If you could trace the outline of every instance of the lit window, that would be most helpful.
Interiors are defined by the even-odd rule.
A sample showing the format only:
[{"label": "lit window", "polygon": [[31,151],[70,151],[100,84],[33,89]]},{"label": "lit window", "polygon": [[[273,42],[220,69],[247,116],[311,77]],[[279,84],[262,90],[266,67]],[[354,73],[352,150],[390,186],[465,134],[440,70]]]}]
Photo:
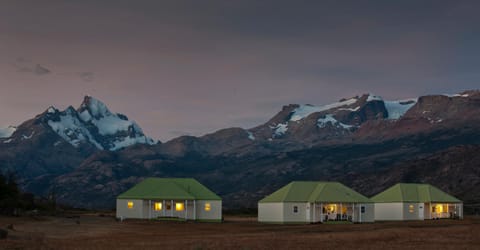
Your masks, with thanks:
[{"label": "lit window", "polygon": [[176,203],[175,206],[176,211],[183,211],[184,209],[184,203]]},{"label": "lit window", "polygon": [[135,204],[131,201],[128,201],[127,203],[127,207],[130,209],[132,209],[134,205]]},{"label": "lit window", "polygon": [[298,207],[296,206],[293,207],[293,212],[296,213],[298,212]]},{"label": "lit window", "polygon": [[409,205],[409,211],[410,213],[414,213],[414,205]]},{"label": "lit window", "polygon": [[335,204],[331,204],[327,206],[327,213],[336,213],[337,207],[337,205]]},{"label": "lit window", "polygon": [[436,204],[438,205],[433,206],[433,212],[441,213],[446,212],[448,212],[448,205]]},{"label": "lit window", "polygon": [[211,209],[211,204],[209,203],[205,203],[205,207],[204,210],[206,211],[210,211]]},{"label": "lit window", "polygon": [[155,202],[154,206],[154,210],[157,211],[163,210],[162,209],[162,203],[158,202]]}]

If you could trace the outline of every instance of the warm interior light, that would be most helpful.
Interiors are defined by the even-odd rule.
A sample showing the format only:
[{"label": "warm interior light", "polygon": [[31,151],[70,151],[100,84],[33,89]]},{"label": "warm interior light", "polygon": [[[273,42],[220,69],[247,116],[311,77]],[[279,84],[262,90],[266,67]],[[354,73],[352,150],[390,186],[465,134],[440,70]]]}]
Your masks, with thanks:
[{"label": "warm interior light", "polygon": [[330,204],[328,205],[327,206],[327,212],[330,213],[335,213],[337,209],[336,210],[337,206],[336,204]]},{"label": "warm interior light", "polygon": [[436,213],[440,213],[444,212],[443,205],[442,204],[439,204],[435,205],[435,211]]},{"label": "warm interior light", "polygon": [[414,213],[414,205],[409,205],[409,211],[410,213]]},{"label": "warm interior light", "polygon": [[183,211],[184,209],[184,203],[176,203],[175,205],[176,211]]},{"label": "warm interior light", "polygon": [[128,201],[127,203],[127,207],[130,209],[132,209],[134,205],[135,204],[131,201]]},{"label": "warm interior light", "polygon": [[209,203],[205,203],[205,207],[204,210],[206,211],[210,211],[211,209],[211,204]]},{"label": "warm interior light", "polygon": [[154,206],[154,210],[157,211],[163,210],[162,209],[162,203],[160,202],[155,202]]}]

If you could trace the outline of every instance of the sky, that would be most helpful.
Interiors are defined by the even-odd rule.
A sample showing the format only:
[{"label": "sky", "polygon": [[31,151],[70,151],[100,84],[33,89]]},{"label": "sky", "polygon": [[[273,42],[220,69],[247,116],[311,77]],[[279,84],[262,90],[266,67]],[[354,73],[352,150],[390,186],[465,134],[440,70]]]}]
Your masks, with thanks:
[{"label": "sky", "polygon": [[129,0],[1,0],[0,5],[0,127],[19,124],[46,110],[51,105],[63,110],[70,105],[78,108],[85,95],[91,95],[105,102],[112,111],[122,113],[137,122],[148,136],[165,141],[181,135],[201,135],[229,127],[251,128],[265,122],[289,103],[321,105],[364,93],[372,93],[391,100],[430,94],[456,93],[471,89],[479,89],[480,71],[480,1],[444,0],[361,1],[357,0],[308,1],[256,0],[227,1],[223,0]]}]

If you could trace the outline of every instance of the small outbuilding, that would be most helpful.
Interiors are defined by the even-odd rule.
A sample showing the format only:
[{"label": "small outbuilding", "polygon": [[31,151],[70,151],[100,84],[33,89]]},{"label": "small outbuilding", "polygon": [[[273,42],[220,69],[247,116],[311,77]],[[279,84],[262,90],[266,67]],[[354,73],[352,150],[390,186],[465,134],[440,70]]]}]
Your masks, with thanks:
[{"label": "small outbuilding", "polygon": [[222,202],[221,198],[206,187],[194,179],[190,178],[147,178],[130,189],[118,196],[116,206],[116,217],[122,219],[127,219],[131,218],[140,219],[173,218],[188,220],[221,222],[222,218]]},{"label": "small outbuilding", "polygon": [[294,181],[281,188],[258,202],[258,221],[269,223],[312,223],[332,221],[369,222],[374,222],[374,206],[372,201],[368,198],[338,182]]},{"label": "small outbuilding", "polygon": [[384,221],[411,220],[438,219],[443,218],[463,218],[463,205],[462,201],[429,184],[400,183],[393,186],[371,198],[375,203],[375,220]]}]

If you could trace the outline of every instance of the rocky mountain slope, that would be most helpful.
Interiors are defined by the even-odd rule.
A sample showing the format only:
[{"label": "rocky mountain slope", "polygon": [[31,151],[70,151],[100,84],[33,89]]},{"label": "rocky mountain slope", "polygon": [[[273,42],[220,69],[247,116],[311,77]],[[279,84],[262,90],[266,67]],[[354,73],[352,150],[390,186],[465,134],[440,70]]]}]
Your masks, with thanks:
[{"label": "rocky mountain slope", "polygon": [[[465,191],[477,183],[472,181],[480,164],[478,157],[459,165],[449,161],[442,165],[449,171],[436,168],[432,159],[440,159],[447,152],[468,157],[474,153],[480,143],[480,91],[468,91],[457,95],[434,95],[399,101],[386,101],[379,97],[368,94],[347,99],[326,106],[300,105],[287,105],[276,115],[264,124],[250,129],[228,128],[201,137],[183,136],[164,143],[155,144],[141,132],[138,126],[121,115],[113,114],[96,100],[88,96],[78,110],[70,108],[62,112],[52,109],[19,126],[11,137],[0,139],[0,166],[14,168],[23,175],[25,188],[39,195],[45,195],[50,192],[56,193],[58,201],[80,207],[109,208],[114,207],[114,197],[147,176],[193,177],[204,183],[224,198],[226,208],[254,207],[259,199],[292,180],[339,180],[369,195],[397,181],[410,180],[422,182],[426,181],[444,188],[471,203],[479,202],[480,197],[467,196]],[[445,178],[445,171],[466,178],[462,185],[458,184],[458,180]],[[63,147],[51,147],[57,143],[62,143]],[[39,150],[40,145],[50,145]]]},{"label": "rocky mountain slope", "polygon": [[109,150],[113,151],[139,143],[154,145],[154,141],[144,135],[140,127],[134,122],[129,120],[125,115],[112,113],[103,103],[87,95],[77,110],[70,106],[65,111],[60,111],[54,107],[50,107],[44,112],[16,127],[8,127],[0,138],[0,169],[14,171],[28,185],[38,179],[49,179],[53,176],[71,172],[81,164],[87,157],[101,150]]}]

